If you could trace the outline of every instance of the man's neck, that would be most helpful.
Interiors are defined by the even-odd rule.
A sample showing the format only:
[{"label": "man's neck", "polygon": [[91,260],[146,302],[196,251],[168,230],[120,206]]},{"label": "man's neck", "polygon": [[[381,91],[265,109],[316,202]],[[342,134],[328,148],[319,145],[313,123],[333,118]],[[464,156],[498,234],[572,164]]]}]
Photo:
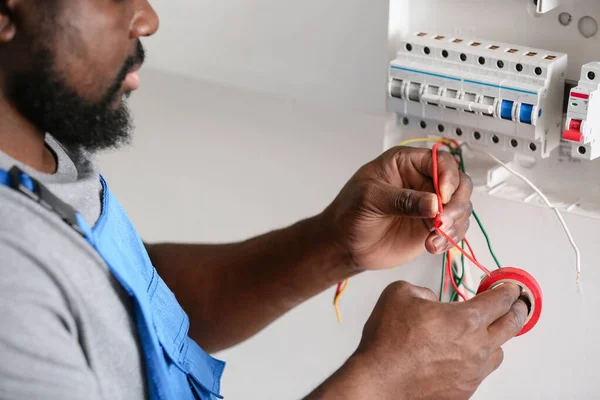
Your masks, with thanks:
[{"label": "man's neck", "polygon": [[51,151],[45,146],[45,133],[41,131],[20,114],[14,106],[0,96],[0,151],[30,167],[41,172],[48,173],[54,173],[57,168],[57,163],[55,158]]}]

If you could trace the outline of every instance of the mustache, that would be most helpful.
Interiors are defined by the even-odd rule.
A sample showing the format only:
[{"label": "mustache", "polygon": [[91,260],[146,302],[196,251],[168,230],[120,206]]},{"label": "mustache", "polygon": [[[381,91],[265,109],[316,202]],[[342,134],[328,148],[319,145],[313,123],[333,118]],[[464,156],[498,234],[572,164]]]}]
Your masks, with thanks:
[{"label": "mustache", "polygon": [[132,71],[133,67],[137,65],[141,65],[145,62],[146,54],[145,50],[139,39],[137,41],[135,54],[129,57],[125,62],[119,74],[118,79],[119,85],[123,81],[128,73]]},{"label": "mustache", "polygon": [[127,58],[117,77],[108,92],[103,103],[107,105],[112,103],[118,94],[121,89],[121,86],[127,75],[134,67],[138,65],[142,65],[145,61],[146,57],[146,53],[144,48],[140,40],[138,38],[136,45],[136,49],[135,54]]}]

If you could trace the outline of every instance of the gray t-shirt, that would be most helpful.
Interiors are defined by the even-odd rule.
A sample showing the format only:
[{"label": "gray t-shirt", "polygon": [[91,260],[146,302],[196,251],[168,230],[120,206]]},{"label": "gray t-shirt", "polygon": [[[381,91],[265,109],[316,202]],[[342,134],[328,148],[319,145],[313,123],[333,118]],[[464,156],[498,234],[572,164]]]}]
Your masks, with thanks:
[{"label": "gray t-shirt", "polygon": [[[0,400],[44,399],[131,400],[146,399],[147,393],[143,361],[130,301],[101,258],[85,241],[57,216],[12,189],[0,185]],[[71,155],[49,135],[46,142],[59,161],[56,174],[42,174],[27,167],[0,152],[0,168],[7,170],[16,165],[46,186],[49,190],[79,211],[90,225],[94,225],[99,216],[101,208],[101,187],[98,173],[87,157]]]}]

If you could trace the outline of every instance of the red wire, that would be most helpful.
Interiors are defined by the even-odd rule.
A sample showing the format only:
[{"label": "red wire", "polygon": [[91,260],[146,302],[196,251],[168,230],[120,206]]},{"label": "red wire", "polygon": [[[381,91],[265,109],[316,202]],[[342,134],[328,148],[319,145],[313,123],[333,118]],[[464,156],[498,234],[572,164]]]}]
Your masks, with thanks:
[{"label": "red wire", "polygon": [[449,281],[449,276],[446,274],[444,281],[443,292],[446,292],[448,287]]},{"label": "red wire", "polygon": [[444,237],[456,248],[463,254],[474,264],[487,275],[491,275],[491,272],[465,251],[453,240],[444,232],[438,228],[435,228],[437,232],[438,233]]},{"label": "red wire", "polygon": [[478,261],[472,248],[469,242],[465,237],[464,239],[465,243],[467,246],[473,258],[477,261]]},{"label": "red wire", "polygon": [[[453,240],[444,232],[440,228],[442,225],[441,217],[442,207],[442,200],[439,187],[438,168],[438,149],[443,145],[439,143],[434,145],[432,151],[433,161],[433,165],[432,167],[434,186],[438,200],[439,212],[434,221],[434,227],[437,233],[444,237],[457,249],[487,275],[491,275],[491,272],[477,261],[474,257],[468,254]],[[472,253],[472,250],[467,241],[465,241]]]},{"label": "red wire", "polygon": [[441,221],[439,219],[440,214],[443,212],[443,205],[442,198],[440,193],[438,171],[438,152],[439,148],[444,144],[438,143],[433,146],[432,150],[433,154],[433,162],[432,171],[434,186],[438,202],[438,214],[435,224],[440,223],[441,227]]},{"label": "red wire", "polygon": [[334,298],[334,303],[335,301],[335,300],[340,292],[341,289],[343,284],[343,280],[342,282],[339,282],[337,286]]},{"label": "red wire", "polygon": [[464,294],[460,292],[459,288],[458,288],[454,279],[454,275],[452,270],[451,255],[450,251],[448,251],[447,254],[447,258],[446,267],[448,275],[451,277],[451,282],[454,289],[459,296],[465,301],[467,301],[467,299],[464,295]]}]

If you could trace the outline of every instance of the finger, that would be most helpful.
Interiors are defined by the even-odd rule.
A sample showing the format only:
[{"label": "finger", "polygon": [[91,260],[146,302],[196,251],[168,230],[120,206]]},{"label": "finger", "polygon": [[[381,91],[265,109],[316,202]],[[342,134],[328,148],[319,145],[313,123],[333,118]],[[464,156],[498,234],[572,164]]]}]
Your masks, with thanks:
[{"label": "finger", "polygon": [[414,288],[413,295],[418,298],[431,301],[438,301],[438,299],[436,295],[431,289],[419,286],[415,286],[413,285]]},{"label": "finger", "polygon": [[[460,184],[460,176],[457,163],[452,155],[445,151],[437,151],[438,167],[438,174],[441,196],[444,204],[448,203],[450,199]],[[433,152],[428,150],[411,148],[410,150],[405,148],[402,152],[407,155],[412,167],[421,175],[429,178],[433,178]]]},{"label": "finger", "polygon": [[499,319],[490,326],[488,330],[493,344],[497,346],[501,346],[509,340],[515,337],[522,329],[526,320],[528,312],[528,308],[526,304],[523,300],[519,299],[513,304],[508,313]]},{"label": "finger", "polygon": [[505,283],[486,292],[476,296],[465,304],[472,308],[481,319],[482,323],[489,327],[491,325],[509,312],[521,294],[521,290],[519,286],[511,283]]},{"label": "finger", "polygon": [[[426,250],[431,254],[440,254],[451,249],[455,246],[446,239],[446,238],[435,231],[432,231],[425,241]],[[452,238],[455,243],[460,245],[466,234],[470,226],[471,221],[470,219],[466,219],[454,223],[448,228],[441,227],[442,231]]]},{"label": "finger", "polygon": [[409,217],[432,218],[436,216],[438,212],[437,198],[434,193],[424,192],[407,189],[401,189],[385,183],[376,183],[368,192],[368,201],[372,202],[375,207],[385,215],[395,215]]},{"label": "finger", "polygon": [[504,353],[502,348],[498,348],[490,357],[484,367],[482,372],[484,380],[488,376],[499,368],[504,360]]},{"label": "finger", "polygon": [[459,171],[459,177],[460,179],[459,184],[451,198],[445,206],[443,214],[452,216],[456,220],[470,217],[472,210],[471,198],[473,193],[473,186],[472,179],[467,175]]},{"label": "finger", "polygon": [[[459,175],[460,179],[460,184],[452,196],[451,200],[445,207],[441,216],[442,226],[439,228],[457,242],[460,241],[466,233],[470,225],[470,217],[473,211],[471,200],[473,189],[472,179],[467,175],[461,172]],[[444,237],[433,231],[425,243],[427,251],[433,254],[438,254],[451,248],[452,246]],[[426,225],[432,230],[431,222],[427,221]]]},{"label": "finger", "polygon": [[417,286],[405,281],[396,281],[389,285],[384,292],[388,292],[393,293],[398,296],[407,296],[413,298],[417,298],[426,300],[437,301],[437,298],[434,292],[428,288]]},{"label": "finger", "polygon": [[460,175],[460,182],[449,202],[445,205],[441,217],[443,224],[443,228],[448,229],[449,225],[453,223],[462,223],[471,216],[473,210],[471,200],[473,189],[472,179],[467,175],[461,172]]},{"label": "finger", "polygon": [[473,192],[473,183],[471,177],[459,171],[459,183],[450,200],[445,204],[442,217],[446,217],[451,216],[457,220],[463,217],[469,217],[472,213],[472,208],[471,199]]},{"label": "finger", "polygon": [[[432,254],[439,254],[452,248],[453,246],[447,239],[447,238],[441,235],[436,231],[430,233],[425,242],[425,246],[426,250]],[[456,242],[460,240],[458,236],[459,230],[456,224],[452,222],[452,224],[447,226],[442,225],[442,231]]]},{"label": "finger", "polygon": [[[452,155],[445,151],[437,151],[439,186],[443,204],[447,204],[450,200],[461,183],[459,170],[456,161]],[[429,172],[429,176],[432,177],[433,167],[433,157],[437,156],[432,151],[431,157],[427,159],[428,163],[427,167]]]}]

